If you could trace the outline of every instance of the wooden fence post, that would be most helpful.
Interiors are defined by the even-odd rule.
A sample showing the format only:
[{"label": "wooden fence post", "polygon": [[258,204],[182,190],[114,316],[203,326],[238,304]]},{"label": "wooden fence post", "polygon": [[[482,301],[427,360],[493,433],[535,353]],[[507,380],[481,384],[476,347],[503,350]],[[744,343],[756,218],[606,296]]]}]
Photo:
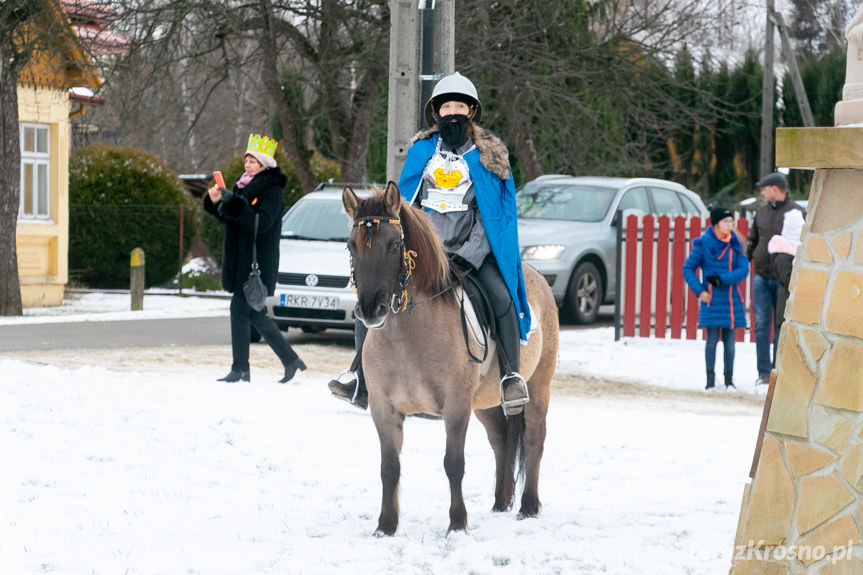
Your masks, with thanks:
[{"label": "wooden fence post", "polygon": [[184,245],[183,241],[184,229],[184,204],[181,202],[179,212],[179,261],[178,284],[178,290],[181,295],[183,291],[183,274],[184,252]]},{"label": "wooden fence post", "polygon": [[143,310],[143,301],[145,281],[145,254],[142,248],[136,248],[131,252],[130,271],[130,283],[131,305],[131,310],[136,311]]}]

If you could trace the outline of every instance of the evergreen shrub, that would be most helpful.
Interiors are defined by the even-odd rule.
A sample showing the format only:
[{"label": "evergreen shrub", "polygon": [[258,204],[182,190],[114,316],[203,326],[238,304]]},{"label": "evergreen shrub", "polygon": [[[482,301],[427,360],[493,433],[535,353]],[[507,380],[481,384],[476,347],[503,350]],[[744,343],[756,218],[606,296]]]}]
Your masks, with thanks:
[{"label": "evergreen shrub", "polygon": [[195,233],[196,205],[175,173],[153,155],[139,150],[95,144],[75,151],[70,158],[69,190],[70,198],[69,231],[69,271],[75,280],[91,288],[128,288],[130,279],[130,256],[133,249],[140,247],[145,251],[145,283],[147,287],[165,284],[179,272],[180,205],[184,205],[183,230],[184,253],[188,251]]}]

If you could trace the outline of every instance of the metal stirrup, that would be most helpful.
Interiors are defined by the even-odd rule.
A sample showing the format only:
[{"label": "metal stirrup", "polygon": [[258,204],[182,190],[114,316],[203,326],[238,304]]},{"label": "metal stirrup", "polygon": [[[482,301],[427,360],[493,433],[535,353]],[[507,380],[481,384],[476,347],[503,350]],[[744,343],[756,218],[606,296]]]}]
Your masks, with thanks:
[{"label": "metal stirrup", "polygon": [[344,384],[347,383],[341,381],[342,376],[343,376],[349,373],[356,382],[355,389],[350,401],[352,404],[355,403],[360,385],[359,384],[359,376],[357,372],[349,368],[344,370],[335,378],[337,382]]},{"label": "metal stirrup", "polygon": [[[501,400],[501,404],[506,412],[506,407],[524,405],[530,401],[529,391],[526,380],[518,372],[514,372],[502,378],[499,385],[499,392]],[[522,399],[506,401],[504,397],[503,386],[504,382],[511,378],[515,378],[521,381],[524,385],[525,392],[527,395],[522,401]]]}]

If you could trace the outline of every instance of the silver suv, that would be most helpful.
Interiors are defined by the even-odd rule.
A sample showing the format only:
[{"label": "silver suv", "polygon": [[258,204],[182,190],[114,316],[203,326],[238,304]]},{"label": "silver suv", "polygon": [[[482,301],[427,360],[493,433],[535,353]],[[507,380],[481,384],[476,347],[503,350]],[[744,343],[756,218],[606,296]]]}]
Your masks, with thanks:
[{"label": "silver suv", "polygon": [[616,276],[618,212],[642,214],[708,216],[708,211],[700,197],[680,184],[669,181],[645,178],[579,177],[560,175],[548,175],[533,180],[517,190],[519,244],[523,260],[542,273],[550,285],[558,305],[567,319],[582,324],[593,323],[602,303],[613,303],[617,286]]}]

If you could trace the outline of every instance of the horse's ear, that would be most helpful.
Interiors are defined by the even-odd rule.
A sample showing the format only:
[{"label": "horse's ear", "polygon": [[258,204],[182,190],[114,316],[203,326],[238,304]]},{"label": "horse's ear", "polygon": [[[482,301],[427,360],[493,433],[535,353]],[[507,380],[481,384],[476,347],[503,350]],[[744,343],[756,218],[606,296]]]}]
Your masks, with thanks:
[{"label": "horse's ear", "polygon": [[346,186],[343,190],[342,197],[342,201],[345,211],[351,220],[355,220],[360,201],[350,186]]},{"label": "horse's ear", "polygon": [[399,216],[401,204],[401,194],[395,182],[389,181],[384,194],[386,208],[389,214],[397,218]]}]

